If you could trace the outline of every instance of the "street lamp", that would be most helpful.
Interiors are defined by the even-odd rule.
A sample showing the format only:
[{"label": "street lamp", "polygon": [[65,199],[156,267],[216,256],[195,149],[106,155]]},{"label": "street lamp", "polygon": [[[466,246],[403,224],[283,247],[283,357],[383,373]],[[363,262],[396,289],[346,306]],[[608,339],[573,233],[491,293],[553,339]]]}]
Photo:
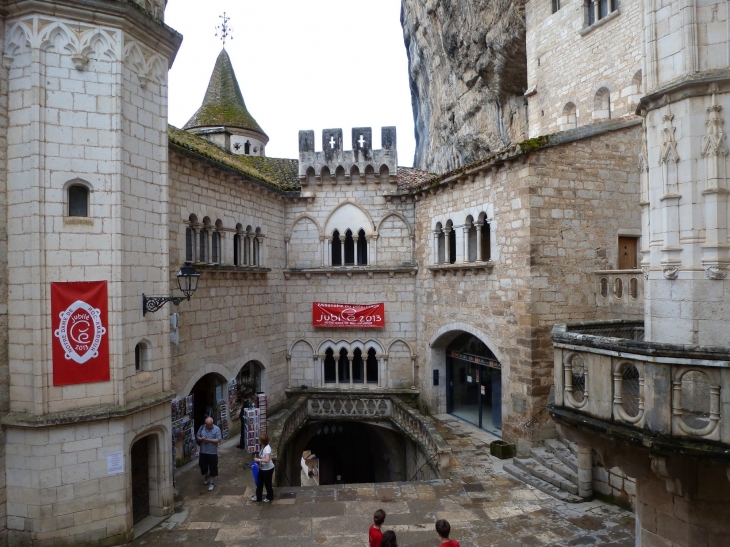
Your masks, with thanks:
[{"label": "street lamp", "polygon": [[200,275],[189,262],[185,262],[184,264],[176,275],[179,287],[184,296],[180,297],[170,296],[147,296],[143,294],[143,317],[148,312],[153,313],[160,309],[165,303],[170,302],[177,306],[184,300],[190,300],[192,294],[196,291],[198,282]]}]

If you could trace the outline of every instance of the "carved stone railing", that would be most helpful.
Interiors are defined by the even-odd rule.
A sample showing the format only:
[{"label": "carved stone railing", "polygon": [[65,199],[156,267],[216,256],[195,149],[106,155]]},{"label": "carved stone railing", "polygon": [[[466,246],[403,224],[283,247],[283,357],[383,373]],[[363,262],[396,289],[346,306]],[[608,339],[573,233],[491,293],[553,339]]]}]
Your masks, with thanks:
[{"label": "carved stone railing", "polygon": [[628,313],[639,315],[643,314],[644,292],[644,278],[641,270],[599,270],[594,272],[595,276],[595,287],[596,303],[599,308],[612,308],[616,312],[624,316]]},{"label": "carved stone railing", "polygon": [[317,420],[323,419],[373,421],[385,420],[390,422],[420,446],[429,459],[435,461],[435,466],[443,478],[445,470],[449,467],[451,448],[441,437],[425,416],[409,408],[397,399],[387,396],[344,394],[313,395],[297,397],[292,404],[276,421],[271,430],[272,445],[277,447],[277,454],[282,454],[287,443],[310,419]]},{"label": "carved stone railing", "polygon": [[643,323],[636,321],[607,321],[556,325],[552,332],[555,355],[555,403],[549,410],[553,418],[582,426],[601,429],[613,436],[623,436],[635,443],[671,450],[718,454],[730,459],[730,399],[721,397],[721,391],[730,389],[730,348],[671,344],[647,342],[643,340]]}]

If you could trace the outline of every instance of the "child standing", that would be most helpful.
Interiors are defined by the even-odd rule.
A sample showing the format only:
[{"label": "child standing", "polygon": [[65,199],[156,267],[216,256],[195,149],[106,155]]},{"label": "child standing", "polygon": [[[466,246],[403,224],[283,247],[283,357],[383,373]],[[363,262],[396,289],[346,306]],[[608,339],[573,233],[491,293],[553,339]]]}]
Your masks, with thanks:
[{"label": "child standing", "polygon": [[386,513],[381,508],[375,512],[373,517],[374,523],[369,530],[369,547],[381,547],[383,535],[380,529],[386,517]]},{"label": "child standing", "polygon": [[436,522],[435,527],[438,534],[441,540],[441,544],[440,547],[460,547],[459,541],[453,540],[449,540],[450,529],[450,525],[447,520],[441,519]]}]

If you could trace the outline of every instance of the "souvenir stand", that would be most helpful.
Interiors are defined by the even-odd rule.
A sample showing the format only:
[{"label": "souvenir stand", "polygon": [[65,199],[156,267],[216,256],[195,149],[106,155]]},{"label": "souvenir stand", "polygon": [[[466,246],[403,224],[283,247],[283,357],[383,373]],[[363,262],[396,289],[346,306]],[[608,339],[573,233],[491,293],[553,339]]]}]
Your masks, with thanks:
[{"label": "souvenir stand", "polygon": [[171,401],[172,441],[173,467],[179,467],[190,461],[195,460],[198,456],[198,448],[195,436],[193,417],[194,410],[193,395],[181,398],[179,396]]},{"label": "souvenir stand", "polygon": [[260,449],[258,440],[260,433],[260,425],[259,408],[244,409],[244,426],[246,433],[245,437],[246,441],[246,450],[250,453],[257,453]]}]

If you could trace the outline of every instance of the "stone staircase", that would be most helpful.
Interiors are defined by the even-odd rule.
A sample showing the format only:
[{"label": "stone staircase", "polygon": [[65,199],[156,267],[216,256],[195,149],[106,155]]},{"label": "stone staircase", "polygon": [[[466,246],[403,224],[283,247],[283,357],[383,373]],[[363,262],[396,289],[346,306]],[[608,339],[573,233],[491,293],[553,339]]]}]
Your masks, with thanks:
[{"label": "stone staircase", "polygon": [[504,465],[504,470],[524,482],[554,497],[569,503],[578,503],[588,500],[579,496],[579,490],[577,448],[574,444],[562,438],[546,440],[543,447],[533,448],[530,452],[530,457],[524,458],[514,457],[512,463]]}]

